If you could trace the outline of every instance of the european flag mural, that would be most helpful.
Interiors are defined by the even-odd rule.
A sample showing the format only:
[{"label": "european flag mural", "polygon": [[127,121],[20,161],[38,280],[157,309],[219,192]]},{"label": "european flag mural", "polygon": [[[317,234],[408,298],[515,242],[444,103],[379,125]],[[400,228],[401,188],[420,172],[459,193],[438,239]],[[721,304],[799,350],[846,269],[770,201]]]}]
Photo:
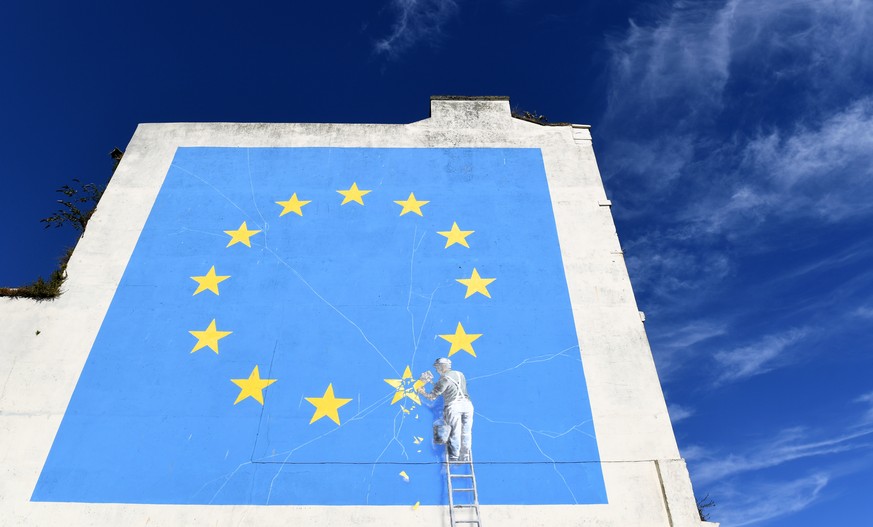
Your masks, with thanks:
[{"label": "european flag mural", "polygon": [[419,377],[439,357],[449,357],[465,376],[475,411],[472,448],[482,504],[590,504],[607,502],[583,370],[541,154],[537,149],[225,148],[179,148],[94,343],[32,497],[36,501],[193,504],[434,505],[447,503],[442,446],[432,444],[432,423],[441,416],[443,402],[418,398]]}]

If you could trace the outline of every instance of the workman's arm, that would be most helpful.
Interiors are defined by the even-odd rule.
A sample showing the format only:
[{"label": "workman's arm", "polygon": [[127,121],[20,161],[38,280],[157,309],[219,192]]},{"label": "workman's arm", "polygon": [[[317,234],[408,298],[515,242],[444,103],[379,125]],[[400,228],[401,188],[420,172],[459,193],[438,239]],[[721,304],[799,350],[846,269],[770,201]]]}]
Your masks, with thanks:
[{"label": "workman's arm", "polygon": [[445,377],[441,377],[434,386],[432,392],[427,392],[422,386],[416,391],[424,397],[429,400],[434,400],[441,395],[444,391],[448,382]]}]

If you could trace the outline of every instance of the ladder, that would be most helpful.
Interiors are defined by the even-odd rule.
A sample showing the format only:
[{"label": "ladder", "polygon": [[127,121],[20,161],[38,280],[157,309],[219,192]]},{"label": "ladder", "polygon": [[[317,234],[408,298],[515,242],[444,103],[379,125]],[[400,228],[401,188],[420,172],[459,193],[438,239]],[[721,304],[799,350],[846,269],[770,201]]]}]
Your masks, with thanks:
[{"label": "ladder", "polygon": [[[475,475],[473,467],[472,455],[469,456],[467,461],[450,461],[446,452],[445,464],[447,476],[451,526],[455,527],[461,525],[474,525],[481,527],[481,521],[477,488]],[[455,500],[455,493],[458,493],[460,500]],[[455,467],[455,473],[451,470]]]}]

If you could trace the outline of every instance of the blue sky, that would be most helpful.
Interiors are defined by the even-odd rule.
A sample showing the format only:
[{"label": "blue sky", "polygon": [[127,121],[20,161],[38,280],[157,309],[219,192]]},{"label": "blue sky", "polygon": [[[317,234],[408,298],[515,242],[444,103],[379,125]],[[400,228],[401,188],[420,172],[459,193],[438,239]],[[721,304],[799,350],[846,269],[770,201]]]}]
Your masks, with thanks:
[{"label": "blue sky", "polygon": [[112,167],[107,152],[126,145],[138,121],[410,122],[426,117],[431,94],[510,95],[513,106],[547,115],[551,120],[592,124],[599,162],[663,384],[679,443],[699,495],[710,494],[718,504],[712,515],[724,525],[813,526],[863,518],[873,482],[873,362],[870,340],[873,300],[873,3],[847,0],[745,0],[710,2],[390,0],[303,5],[258,3],[245,8],[202,3],[152,3],[147,7],[108,3],[74,7],[64,3],[5,6],[0,21],[0,96],[3,100],[0,145],[6,201],[0,215],[8,230],[0,263],[0,284],[15,285],[49,273],[64,247],[75,242],[72,233],[42,227],[38,220],[53,211],[55,189],[75,178],[103,183]]}]

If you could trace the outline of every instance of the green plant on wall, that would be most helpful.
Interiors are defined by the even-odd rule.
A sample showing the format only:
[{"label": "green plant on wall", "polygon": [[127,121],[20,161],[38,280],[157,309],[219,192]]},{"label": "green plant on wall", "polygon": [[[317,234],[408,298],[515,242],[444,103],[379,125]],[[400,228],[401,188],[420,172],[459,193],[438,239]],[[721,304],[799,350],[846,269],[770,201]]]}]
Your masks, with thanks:
[{"label": "green plant on wall", "polygon": [[[57,227],[69,225],[82,235],[103,194],[105,187],[94,183],[82,183],[79,179],[73,178],[74,185],[65,185],[56,191],[65,197],[56,201],[62,206],[51,215],[40,220],[47,228],[52,226]],[[73,251],[72,247],[66,250],[64,255],[59,260],[59,266],[51,274],[48,280],[38,277],[36,281],[20,287],[12,288],[6,288],[0,287],[0,296],[30,298],[38,300],[42,300],[54,298],[61,294],[61,287],[66,275],[66,267]],[[116,147],[109,155],[113,160],[113,175],[124,153]]]},{"label": "green plant on wall", "polygon": [[697,500],[696,503],[698,511],[701,521],[707,521],[710,519],[710,515],[706,509],[712,508],[716,506],[715,502],[710,497],[708,493],[707,495],[702,498]]},{"label": "green plant on wall", "polygon": [[73,250],[72,246],[66,250],[64,255],[59,260],[59,266],[51,274],[48,280],[44,280],[41,276],[35,281],[29,284],[15,288],[4,288],[0,287],[0,296],[29,298],[39,300],[44,300],[57,297],[61,293],[60,289],[66,275],[66,267]]},{"label": "green plant on wall", "polygon": [[73,227],[78,233],[83,233],[92,214],[96,210],[96,206],[106,188],[93,183],[82,184],[80,180],[74,178],[73,181],[77,186],[64,185],[56,191],[63,194],[65,198],[56,201],[62,206],[50,216],[39,220],[45,224],[46,228],[53,226],[60,227],[67,224]]},{"label": "green plant on wall", "polygon": [[517,108],[513,108],[511,113],[512,117],[534,123],[541,124],[549,124],[548,118],[536,111],[531,112],[525,110],[521,110]]}]

